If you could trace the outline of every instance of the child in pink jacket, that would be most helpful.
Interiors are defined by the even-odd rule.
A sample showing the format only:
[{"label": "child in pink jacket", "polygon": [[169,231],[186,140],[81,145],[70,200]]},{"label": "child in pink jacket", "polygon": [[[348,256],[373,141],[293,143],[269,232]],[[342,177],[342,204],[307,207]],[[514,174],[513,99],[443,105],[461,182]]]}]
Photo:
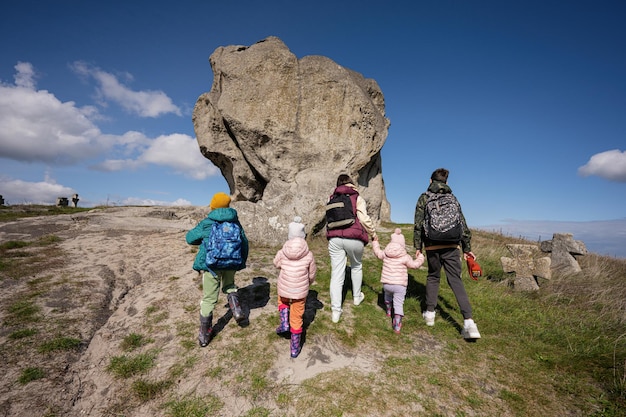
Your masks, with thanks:
[{"label": "child in pink jacket", "polygon": [[405,239],[398,227],[391,236],[391,242],[382,251],[377,240],[372,241],[373,249],[376,256],[383,261],[381,280],[383,284],[384,298],[387,316],[391,317],[393,312],[392,327],[395,333],[400,333],[402,322],[402,318],[404,315],[403,308],[408,282],[408,268],[416,269],[423,265],[424,261],[424,255],[420,253],[415,260],[407,253],[405,246]]},{"label": "child in pink jacket", "polygon": [[280,270],[277,282],[278,304],[280,323],[276,330],[277,335],[291,331],[291,357],[296,358],[301,350],[301,338],[303,330],[303,316],[305,309],[305,304],[310,285],[315,282],[316,266],[313,254],[309,249],[305,239],[301,237],[294,237],[287,240],[283,246],[276,254],[273,263]]}]

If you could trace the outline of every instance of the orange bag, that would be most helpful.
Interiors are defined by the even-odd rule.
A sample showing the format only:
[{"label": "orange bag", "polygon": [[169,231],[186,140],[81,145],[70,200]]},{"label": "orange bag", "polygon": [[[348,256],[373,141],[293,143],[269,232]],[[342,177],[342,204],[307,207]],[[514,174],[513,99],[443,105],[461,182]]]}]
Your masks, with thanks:
[{"label": "orange bag", "polygon": [[476,261],[476,260],[468,256],[467,261],[467,267],[470,277],[474,280],[478,280],[478,278],[482,276],[482,270],[480,266]]}]

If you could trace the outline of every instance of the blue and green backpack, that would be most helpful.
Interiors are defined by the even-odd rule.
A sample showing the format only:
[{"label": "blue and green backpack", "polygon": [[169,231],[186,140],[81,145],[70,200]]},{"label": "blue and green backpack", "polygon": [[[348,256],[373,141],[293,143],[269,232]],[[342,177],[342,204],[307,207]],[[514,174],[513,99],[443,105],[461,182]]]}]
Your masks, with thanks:
[{"label": "blue and green backpack", "polygon": [[239,270],[245,267],[243,262],[242,249],[243,244],[241,227],[238,223],[227,221],[220,222],[216,221],[212,224],[210,236],[202,240],[206,251],[206,262],[208,270]]}]

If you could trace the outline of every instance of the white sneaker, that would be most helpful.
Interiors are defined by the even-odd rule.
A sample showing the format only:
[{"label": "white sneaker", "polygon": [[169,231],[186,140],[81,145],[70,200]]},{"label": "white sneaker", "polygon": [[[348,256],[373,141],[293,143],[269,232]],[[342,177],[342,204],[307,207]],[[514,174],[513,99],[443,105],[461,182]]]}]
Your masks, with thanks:
[{"label": "white sneaker", "polygon": [[468,339],[480,339],[481,337],[476,324],[472,321],[464,326],[464,330],[463,328],[462,333],[463,338]]},{"label": "white sneaker", "polygon": [[425,320],[427,326],[434,326],[435,324],[435,315],[436,315],[435,311],[424,311],[422,315]]},{"label": "white sneaker", "polygon": [[354,305],[357,306],[361,304],[365,297],[363,292],[360,292],[360,294],[354,297]]},{"label": "white sneaker", "polygon": [[333,324],[338,322],[340,318],[342,313],[341,311],[337,311],[333,310],[332,312],[332,316],[331,316]]}]

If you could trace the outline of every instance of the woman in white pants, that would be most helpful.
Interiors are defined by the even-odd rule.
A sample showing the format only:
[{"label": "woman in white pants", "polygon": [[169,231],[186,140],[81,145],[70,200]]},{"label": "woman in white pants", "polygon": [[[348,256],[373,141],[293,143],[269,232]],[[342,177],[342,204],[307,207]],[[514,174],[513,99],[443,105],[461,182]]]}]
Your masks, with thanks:
[{"label": "woman in white pants", "polygon": [[344,194],[349,196],[354,216],[354,222],[343,227],[335,228],[328,227],[326,234],[328,241],[329,254],[331,262],[331,274],[330,291],[332,315],[332,320],[335,324],[339,321],[342,311],[342,295],[347,263],[349,258],[351,275],[354,305],[358,305],[366,298],[361,290],[362,282],[362,258],[365,245],[369,242],[369,238],[377,239],[375,227],[367,212],[366,202],[359,194],[351,178],[344,173],[338,176],[336,187],[331,198],[337,194]]}]

